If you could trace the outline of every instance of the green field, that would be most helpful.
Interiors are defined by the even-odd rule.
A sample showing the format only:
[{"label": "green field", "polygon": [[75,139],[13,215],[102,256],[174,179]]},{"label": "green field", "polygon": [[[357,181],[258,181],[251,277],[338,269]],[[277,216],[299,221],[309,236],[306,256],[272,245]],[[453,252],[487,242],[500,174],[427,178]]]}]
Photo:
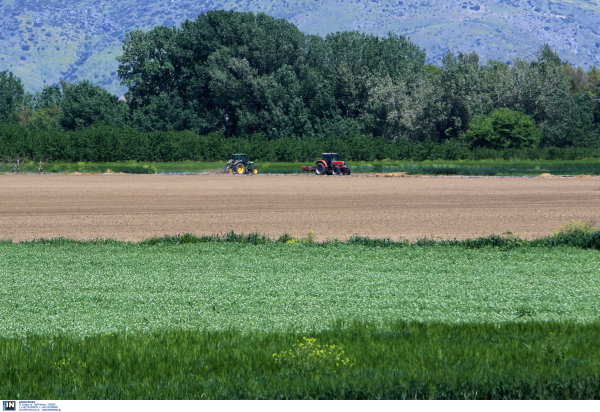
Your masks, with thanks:
[{"label": "green field", "polygon": [[145,246],[118,243],[98,246],[91,244],[33,244],[6,245],[0,247],[0,281],[3,286],[3,304],[0,313],[0,333],[4,336],[21,336],[31,334],[68,334],[83,336],[109,332],[145,332],[178,329],[297,331],[322,330],[338,320],[383,322],[401,319],[430,322],[511,322],[523,315],[538,320],[593,322],[600,317],[600,255],[598,251],[569,248],[528,248],[503,251],[491,248],[475,249],[452,247],[369,248],[357,245],[319,246],[276,244],[257,245],[209,243],[171,246],[167,245]]},{"label": "green field", "polygon": [[427,324],[396,322],[381,328],[366,324],[344,325],[315,333],[300,334],[288,333],[172,331],[152,334],[103,334],[84,339],[63,335],[49,339],[35,336],[27,339],[0,338],[0,394],[12,399],[598,399],[600,395],[600,351],[598,341],[600,324],[520,322],[498,326],[486,324],[465,325]]},{"label": "green field", "polygon": [[[365,174],[395,172],[404,172],[408,174],[492,176],[532,176],[548,173],[555,175],[600,175],[600,159],[588,159],[584,160],[481,160],[477,161],[459,160],[455,161],[441,160],[419,162],[415,161],[399,161],[385,160],[366,162],[347,162],[352,168],[353,174]],[[134,161],[105,163],[83,162],[74,163],[60,162],[53,162],[45,167],[44,172],[51,173],[76,172],[91,173],[104,173],[108,172],[144,174],[161,173],[204,173],[222,170],[227,160],[212,162],[199,162],[195,161],[175,162],[138,162]],[[304,173],[301,166],[315,164],[310,162],[297,162],[293,163],[277,162],[255,162],[261,173],[291,174]],[[20,172],[25,173],[33,173],[38,172],[33,163],[29,162]],[[0,166],[0,172],[11,173],[11,167],[6,163]]]},{"label": "green field", "polygon": [[[278,242],[257,236],[214,238],[177,237],[151,240],[138,244],[110,241],[82,242],[63,240],[0,244],[0,281],[2,285],[0,315],[0,363],[11,366],[0,371],[0,392],[11,398],[61,399],[82,398],[483,398],[595,398],[600,394],[600,328],[600,232],[574,236],[564,235],[532,242],[492,237],[475,241],[401,243],[356,238],[343,243],[319,243],[282,237]],[[580,242],[581,247],[563,246]]]}]

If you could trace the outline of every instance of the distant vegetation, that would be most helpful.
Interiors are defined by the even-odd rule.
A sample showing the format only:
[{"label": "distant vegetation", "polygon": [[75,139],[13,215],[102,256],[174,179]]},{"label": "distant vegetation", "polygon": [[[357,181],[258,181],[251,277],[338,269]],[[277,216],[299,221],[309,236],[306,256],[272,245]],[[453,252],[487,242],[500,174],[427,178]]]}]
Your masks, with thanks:
[{"label": "distant vegetation", "polygon": [[600,71],[593,67],[586,72],[563,61],[545,44],[533,61],[518,59],[509,64],[493,61],[481,65],[478,54],[445,54],[442,67],[426,65],[426,52],[404,37],[391,33],[385,38],[353,32],[340,32],[322,37],[303,34],[293,24],[261,14],[215,11],[186,22],[179,28],[158,26],[146,32],[133,30],[127,34],[119,60],[118,74],[129,91],[121,101],[103,89],[88,82],[47,86],[35,94],[25,93],[21,80],[8,71],[0,73],[0,156],[100,162],[130,160],[148,161],[209,160],[226,159],[231,151],[247,151],[253,159],[265,161],[292,161],[314,159],[323,149],[342,153],[348,160],[399,159],[471,159],[492,157],[542,159],[572,158],[567,153],[579,153],[578,157],[597,157],[600,146],[600,104],[594,100],[600,95]]},{"label": "distant vegetation", "polygon": [[[502,148],[470,147],[467,141],[455,139],[439,144],[429,141],[414,141],[407,139],[389,140],[381,137],[375,138],[360,135],[320,137],[297,139],[287,137],[271,140],[263,132],[247,137],[225,137],[217,132],[202,136],[189,131],[163,131],[143,132],[129,127],[123,128],[101,125],[94,125],[88,128],[74,131],[66,131],[56,128],[40,129],[14,125],[0,125],[0,160],[4,160],[7,167],[11,159],[20,159],[71,162],[116,162],[133,160],[140,162],[171,162],[192,161],[209,162],[227,160],[232,153],[248,153],[253,161],[268,162],[312,162],[324,152],[337,152],[347,161],[401,160],[405,161],[454,160],[513,160],[517,159],[537,161],[570,160],[591,160],[589,166],[595,164],[596,175],[600,166],[598,159],[600,152],[599,148],[569,146],[561,148],[551,147]],[[529,167],[534,167],[533,163],[529,161]]]}]

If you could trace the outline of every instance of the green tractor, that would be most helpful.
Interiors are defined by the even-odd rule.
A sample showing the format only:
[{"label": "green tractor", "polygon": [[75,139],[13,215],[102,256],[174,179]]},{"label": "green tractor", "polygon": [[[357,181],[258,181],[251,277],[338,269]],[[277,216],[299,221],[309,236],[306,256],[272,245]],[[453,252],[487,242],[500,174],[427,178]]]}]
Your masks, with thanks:
[{"label": "green tractor", "polygon": [[223,170],[226,174],[232,172],[235,174],[258,174],[258,167],[254,165],[254,162],[248,162],[246,154],[232,154],[231,159],[227,163]]}]

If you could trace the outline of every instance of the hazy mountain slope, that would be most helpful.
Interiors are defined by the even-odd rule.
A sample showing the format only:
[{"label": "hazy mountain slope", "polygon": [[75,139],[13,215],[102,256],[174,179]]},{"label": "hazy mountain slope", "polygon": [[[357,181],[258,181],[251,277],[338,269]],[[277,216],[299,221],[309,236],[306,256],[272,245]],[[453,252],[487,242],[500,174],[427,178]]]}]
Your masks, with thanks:
[{"label": "hazy mountain slope", "polygon": [[323,35],[339,30],[356,30],[383,35],[390,31],[408,36],[427,51],[429,62],[439,63],[445,50],[479,53],[483,60],[492,59],[507,61],[519,56],[531,57],[544,42],[549,43],[563,59],[580,66],[600,65],[600,0],[483,0],[473,1],[445,0],[402,1],[332,0],[293,1],[283,0],[202,0],[198,1],[176,0],[102,0],[91,1],[70,0],[3,0],[0,18],[0,70],[10,70],[22,78],[30,91],[63,79],[70,81],[89,79],[115,93],[122,93],[116,73],[117,63],[114,57],[121,52],[121,41],[128,30],[147,29],[159,24],[171,26],[211,9],[231,9],[241,11],[258,11],[293,21],[304,32]]}]

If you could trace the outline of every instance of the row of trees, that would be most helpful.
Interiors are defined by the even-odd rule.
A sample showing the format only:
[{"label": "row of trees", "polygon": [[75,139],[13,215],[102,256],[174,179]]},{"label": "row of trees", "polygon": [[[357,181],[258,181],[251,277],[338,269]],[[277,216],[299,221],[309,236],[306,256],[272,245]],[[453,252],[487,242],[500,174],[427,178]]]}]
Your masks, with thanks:
[{"label": "row of trees", "polygon": [[145,132],[189,131],[201,136],[218,132],[226,138],[248,138],[258,133],[270,140],[289,139],[300,141],[307,139],[323,140],[330,137],[371,139],[380,138],[390,142],[427,142],[440,145],[450,141],[469,146],[499,150],[533,147],[600,147],[600,104],[594,100],[600,96],[600,71],[595,68],[585,71],[565,63],[545,44],[533,61],[518,59],[510,64],[493,61],[481,64],[476,54],[446,54],[441,67],[425,65],[425,52],[406,38],[392,34],[385,38],[354,32],[339,32],[322,37],[304,34],[292,23],[263,14],[211,11],[177,28],[157,27],[148,31],[131,31],[125,38],[117,72],[128,90],[123,100],[88,82],[48,86],[34,95],[25,93],[19,79],[7,72],[0,73],[0,122],[16,122],[31,128],[56,128],[66,131],[82,130],[99,123],[120,128],[128,127]]},{"label": "row of trees", "polygon": [[451,160],[511,159],[568,160],[596,157],[599,153],[598,149],[577,147],[557,148],[520,148],[492,149],[484,147],[469,148],[466,142],[450,139],[442,144],[436,144],[430,141],[419,142],[402,139],[391,141],[382,137],[349,136],[341,137],[331,136],[326,138],[312,137],[297,139],[287,137],[271,140],[263,133],[257,133],[249,137],[226,137],[216,132],[203,136],[190,131],[164,131],[144,132],[128,127],[123,128],[103,125],[94,125],[87,128],[73,131],[64,131],[57,128],[34,128],[13,124],[0,124],[0,167],[4,156],[13,160],[25,158],[35,160],[37,165],[52,159],[73,162],[110,162],[134,160],[148,162],[157,162],[191,160],[196,161],[216,161],[226,159],[233,153],[251,153],[252,160],[270,162],[294,162],[299,161],[311,163],[324,152],[338,152],[345,160],[368,161],[383,159],[414,160],[418,161],[442,159]]}]

